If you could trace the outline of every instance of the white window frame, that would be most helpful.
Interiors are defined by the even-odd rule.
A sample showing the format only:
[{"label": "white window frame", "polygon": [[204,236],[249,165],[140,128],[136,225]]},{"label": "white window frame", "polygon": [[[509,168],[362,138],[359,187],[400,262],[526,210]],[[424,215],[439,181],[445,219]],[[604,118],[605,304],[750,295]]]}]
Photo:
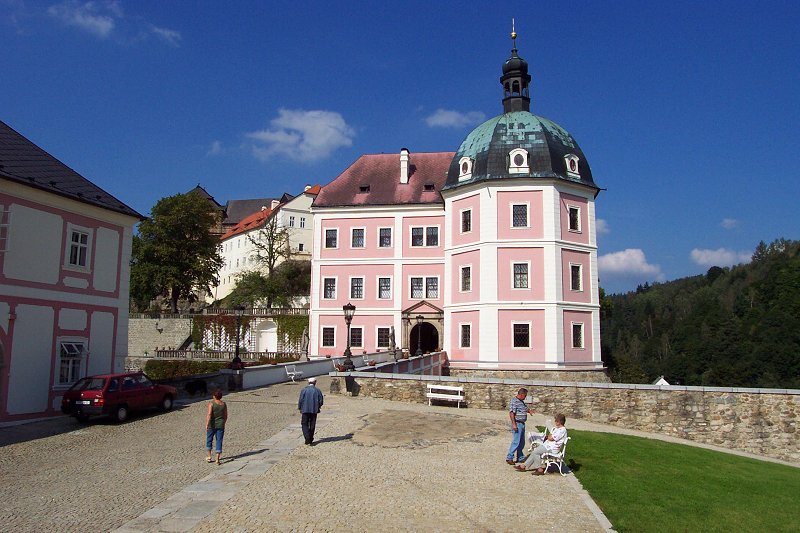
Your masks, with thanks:
[{"label": "white window frame", "polygon": [[[56,380],[55,387],[69,387],[85,375],[83,371],[88,353],[88,339],[75,337],[65,337],[57,339],[57,345]],[[74,357],[70,357],[62,358],[62,349],[66,346],[70,346],[74,347],[79,345],[81,348],[79,354]],[[71,360],[75,365],[68,370],[69,376],[67,381],[62,381],[62,365],[66,359]]]},{"label": "white window frame", "polygon": [[[349,279],[349,291],[350,299],[355,300],[363,300],[365,297],[365,278],[362,276],[351,276]],[[362,280],[361,281],[361,297],[357,297],[353,296],[353,282],[358,279]]]},{"label": "white window frame", "polygon": [[[350,233],[351,233],[350,246],[351,249],[362,249],[366,248],[366,227],[352,227]],[[362,238],[362,246],[354,246],[353,242],[354,236],[354,232],[360,229],[363,233]]]},{"label": "white window frame", "polygon": [[[512,261],[511,266],[511,286],[512,290],[521,290],[526,291],[530,290],[531,286],[531,265],[530,261]],[[526,265],[527,269],[526,278],[526,287],[517,287],[516,284],[515,266],[519,264],[522,265],[522,264]]]},{"label": "white window frame", "polygon": [[[474,284],[473,279],[472,264],[468,264],[464,265],[459,265],[459,293],[471,293],[473,289],[472,288]],[[463,271],[467,267],[470,271],[469,282],[470,280],[470,285],[469,289],[465,290],[463,281],[464,277]]]},{"label": "white window frame", "polygon": [[[532,346],[532,325],[530,321],[512,321],[511,324],[511,346],[512,350],[530,350]],[[528,330],[528,346],[515,346],[515,338],[514,327],[518,325],[523,325],[527,326]]]},{"label": "white window frame", "polygon": [[[567,217],[568,231],[574,233],[582,233],[581,224],[581,210],[580,206],[571,205],[567,204]],[[577,211],[577,228],[571,228],[571,210]]]},{"label": "white window frame", "polygon": [[[378,248],[392,248],[393,242],[393,227],[378,227]],[[389,230],[389,244],[385,246],[382,244],[381,237],[381,230]]]},{"label": "white window frame", "polygon": [[[337,286],[337,277],[323,277],[322,282],[322,287],[323,291],[321,297],[322,295],[322,300],[336,300]],[[326,281],[331,280],[333,281],[333,297],[326,297]]]},{"label": "white window frame", "polygon": [[295,216],[293,215],[291,215],[287,218],[289,218],[289,227],[294,227],[295,225]]},{"label": "white window frame", "polygon": [[[68,269],[87,272],[91,270],[91,258],[94,233],[92,229],[68,223],[66,234],[65,258],[64,267]],[[85,246],[85,265],[73,264],[71,260],[73,244],[77,246],[79,250]],[[86,235],[87,237],[85,245],[81,243],[73,243],[72,238],[75,233]]]},{"label": "white window frame", "polygon": [[[583,292],[583,280],[582,275],[583,269],[583,265],[579,263],[574,263],[570,262],[569,267],[570,290],[574,292]],[[578,267],[578,279],[579,285],[577,289],[573,285],[573,267]]]},{"label": "white window frame", "polygon": [[[324,228],[323,243],[324,248],[329,249],[339,249],[339,238],[338,236],[339,232],[339,228]],[[336,244],[335,246],[328,246],[328,241],[327,236],[329,231],[335,232],[335,236]]]},{"label": "white window frame", "polygon": [[[473,160],[467,156],[463,156],[459,161],[459,174],[458,181],[466,181],[472,177],[473,167]],[[468,164],[467,165],[466,170],[464,167],[464,163]]]},{"label": "white window frame", "polygon": [[[441,284],[439,276],[424,276],[424,292],[426,300],[439,300],[441,297]],[[429,291],[429,284],[428,282],[432,279],[436,279],[437,293],[436,297],[428,297]]]},{"label": "white window frame", "polygon": [[[585,327],[583,322],[575,322],[571,322],[571,327],[572,349],[579,350],[585,350]],[[580,333],[579,342],[576,346],[575,331],[575,326],[580,326]]]},{"label": "white window frame", "polygon": [[[466,322],[464,323],[459,323],[458,336],[459,334],[459,348],[470,349],[472,348],[472,322]],[[469,345],[464,345],[463,342],[464,335],[463,334],[463,329],[465,326],[469,328]]]},{"label": "white window frame", "polygon": [[[432,225],[428,226],[411,226],[410,228],[409,239],[410,247],[417,248],[438,248],[441,244],[441,233],[439,225]],[[413,244],[413,229],[422,229],[423,237],[422,245],[417,245]],[[428,229],[432,229],[430,228],[435,228],[437,233],[437,245],[432,245],[428,244]]]},{"label": "white window frame", "polygon": [[304,228],[305,228],[306,217],[300,217],[299,222],[299,228],[303,229]]},{"label": "white window frame", "polygon": [[[426,290],[425,281],[425,276],[423,275],[421,276],[409,276],[409,299],[416,300],[421,300],[425,299]],[[422,287],[421,286],[422,295],[419,297],[415,297],[413,291],[414,290],[413,285],[413,279],[420,279]]]},{"label": "white window frame", "polygon": [[[508,166],[509,170],[509,174],[522,174],[530,172],[528,151],[522,148],[515,148],[509,152],[509,160]],[[517,155],[523,155],[524,161],[522,165],[518,165],[513,161]]]},{"label": "white window frame", "polygon": [[[392,300],[392,282],[393,278],[390,276],[376,276],[376,283],[377,293],[376,295],[378,300]],[[389,282],[389,297],[381,297],[381,279],[387,279]]]},{"label": "white window frame", "polygon": [[[531,215],[529,202],[514,202],[509,204],[510,208],[510,226],[512,230],[516,230],[527,229],[531,227]],[[524,206],[526,215],[526,225],[522,226],[516,226],[514,223],[514,206]]]},{"label": "white window frame", "polygon": [[[564,156],[566,172],[568,177],[576,178],[580,178],[579,159],[576,155],[572,154],[568,154]],[[575,170],[571,170],[570,166],[570,162],[574,162],[575,166]]]},{"label": "white window frame", "polygon": [[[376,349],[387,349],[391,348],[391,326],[376,326],[375,331],[375,341]],[[385,346],[380,344],[380,330],[385,329],[387,332],[387,342]]]},{"label": "white window frame", "polygon": [[[364,331],[364,326],[351,326],[350,330],[350,334],[349,345],[353,348],[364,348],[365,344]],[[353,333],[358,329],[361,333],[361,340],[360,344],[355,344],[353,341]]]},{"label": "white window frame", "polygon": [[[460,211],[460,224],[459,228],[460,230],[460,234],[467,234],[472,232],[473,226],[472,212],[472,208],[467,208]],[[469,229],[464,232],[464,214],[469,212]]]},{"label": "white window frame", "polygon": [[[321,326],[320,331],[320,346],[324,348],[336,348],[336,338],[337,340],[336,331],[336,325],[332,326]],[[325,344],[325,329],[333,329],[333,344],[329,345]]]}]

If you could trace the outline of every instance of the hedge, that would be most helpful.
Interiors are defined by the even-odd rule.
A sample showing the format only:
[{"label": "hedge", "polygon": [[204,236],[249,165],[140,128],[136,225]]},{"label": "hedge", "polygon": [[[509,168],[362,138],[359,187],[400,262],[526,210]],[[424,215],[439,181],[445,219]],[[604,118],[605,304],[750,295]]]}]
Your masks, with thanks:
[{"label": "hedge", "polygon": [[222,369],[227,368],[231,362],[186,360],[148,360],[145,365],[144,371],[150,378],[158,380],[165,379],[170,379],[200,374],[214,373]]}]

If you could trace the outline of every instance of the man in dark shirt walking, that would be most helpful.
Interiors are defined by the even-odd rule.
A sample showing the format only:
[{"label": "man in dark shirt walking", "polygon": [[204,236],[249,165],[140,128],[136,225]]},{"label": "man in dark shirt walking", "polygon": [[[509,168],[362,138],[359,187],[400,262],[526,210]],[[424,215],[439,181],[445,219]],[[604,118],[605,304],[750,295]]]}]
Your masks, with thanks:
[{"label": "man in dark shirt walking", "polygon": [[305,441],[305,445],[313,445],[314,434],[315,430],[317,415],[319,413],[324,401],[322,392],[316,386],[316,378],[312,377],[308,379],[308,385],[301,391],[298,402],[298,408],[301,413],[301,424]]},{"label": "man in dark shirt walking", "polygon": [[528,392],[526,388],[520,388],[516,396],[511,401],[509,407],[509,413],[512,429],[512,441],[507,454],[506,462],[511,465],[524,460],[525,432],[525,424],[528,414],[533,414],[533,410],[527,407],[524,401]]}]

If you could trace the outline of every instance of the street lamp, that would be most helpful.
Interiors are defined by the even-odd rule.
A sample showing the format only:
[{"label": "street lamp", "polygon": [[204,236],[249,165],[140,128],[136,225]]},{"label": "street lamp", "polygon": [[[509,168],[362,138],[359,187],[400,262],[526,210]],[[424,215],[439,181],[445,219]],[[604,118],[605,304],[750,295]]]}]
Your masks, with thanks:
[{"label": "street lamp", "polygon": [[346,371],[351,371],[355,370],[355,366],[351,359],[351,340],[350,333],[351,323],[356,307],[350,303],[347,303],[343,308],[344,316],[347,327],[347,337],[346,348],[344,353],[345,359],[343,365]]},{"label": "street lamp", "polygon": [[424,315],[416,315],[416,321],[418,328],[418,348],[416,354],[418,356],[422,356],[421,342],[422,332],[421,324],[423,323],[424,319]]},{"label": "street lamp", "polygon": [[240,351],[240,327],[245,308],[241,305],[234,306],[234,310],[236,321],[236,333],[235,356],[232,362],[237,365],[241,364],[241,360],[239,355]]}]

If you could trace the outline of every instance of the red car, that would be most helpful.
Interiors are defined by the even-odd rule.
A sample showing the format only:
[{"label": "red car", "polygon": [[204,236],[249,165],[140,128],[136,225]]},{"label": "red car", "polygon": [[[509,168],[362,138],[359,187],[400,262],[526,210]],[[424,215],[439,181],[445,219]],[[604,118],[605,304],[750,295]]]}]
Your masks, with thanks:
[{"label": "red car", "polygon": [[79,380],[63,395],[61,409],[63,413],[72,415],[81,421],[86,421],[92,415],[109,415],[119,422],[125,421],[131,411],[137,411],[155,407],[167,412],[171,409],[177,396],[177,390],[171,386],[155,384],[142,372],[100,375],[85,377]]}]

